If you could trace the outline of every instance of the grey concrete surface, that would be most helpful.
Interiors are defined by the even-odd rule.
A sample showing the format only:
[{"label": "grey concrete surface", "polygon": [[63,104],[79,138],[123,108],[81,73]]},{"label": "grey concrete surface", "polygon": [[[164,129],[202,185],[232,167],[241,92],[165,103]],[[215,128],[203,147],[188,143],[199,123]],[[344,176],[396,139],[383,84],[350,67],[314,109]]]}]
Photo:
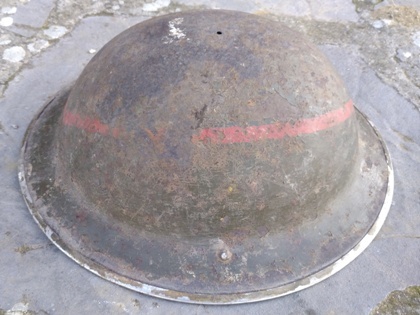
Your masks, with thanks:
[{"label": "grey concrete surface", "polygon": [[[390,0],[374,5],[375,1],[365,0],[300,0],[290,1],[236,0],[232,1],[190,0],[121,1],[85,0],[0,0],[0,7],[0,286],[0,314],[281,314],[368,314],[392,291],[420,284],[420,112],[420,3],[416,0]],[[320,47],[333,63],[342,76],[355,103],[377,127],[387,143],[395,169],[395,193],[390,213],[380,233],[369,248],[353,262],[337,274],[315,286],[294,294],[269,301],[235,306],[210,306],[181,304],[157,299],[133,292],[103,280],[79,266],[54,247],[32,219],[21,196],[17,175],[17,168],[21,142],[27,126],[35,114],[49,98],[62,88],[74,81],[90,58],[111,38],[131,25],[159,14],[196,8],[216,8],[233,9],[255,13],[279,20],[305,34]]]}]

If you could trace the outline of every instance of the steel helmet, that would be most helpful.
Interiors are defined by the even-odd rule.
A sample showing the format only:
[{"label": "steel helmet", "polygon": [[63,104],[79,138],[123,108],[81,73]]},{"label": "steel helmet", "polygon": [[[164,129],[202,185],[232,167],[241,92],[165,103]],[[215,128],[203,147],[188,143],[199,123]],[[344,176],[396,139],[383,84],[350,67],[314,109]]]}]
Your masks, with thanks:
[{"label": "steel helmet", "polygon": [[230,11],[215,10],[183,12],[156,17],[131,27],[106,44],[91,60],[73,86],[58,93],[32,121],[25,136],[19,174],[21,187],[28,207],[41,228],[58,247],[78,263],[103,278],[140,292],[163,298],[193,303],[222,304],[251,302],[281,296],[310,286],[335,273],[365,249],[379,230],[389,209],[392,196],[393,175],[389,155],[379,135],[364,115],[355,109],[342,81],[324,55],[305,38],[281,24],[255,15]]}]

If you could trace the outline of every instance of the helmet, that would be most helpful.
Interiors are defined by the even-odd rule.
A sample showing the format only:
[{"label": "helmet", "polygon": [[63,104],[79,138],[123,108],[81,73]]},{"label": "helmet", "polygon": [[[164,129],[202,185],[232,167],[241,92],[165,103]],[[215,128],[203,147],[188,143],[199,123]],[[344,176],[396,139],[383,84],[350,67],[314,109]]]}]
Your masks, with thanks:
[{"label": "helmet", "polygon": [[183,12],[157,17],[133,26],[113,39],[93,57],[73,86],[58,93],[33,120],[24,139],[19,175],[22,191],[32,215],[49,238],[63,251],[81,265],[104,278],[134,290],[163,298],[193,303],[219,304],[258,301],[291,293],[312,285],[335,273],[364,250],[378,232],[390,207],[393,181],[391,163],[385,146],[376,130],[354,106],[340,78],[320,51],[300,35],[279,23],[254,15],[230,11],[215,10]]}]

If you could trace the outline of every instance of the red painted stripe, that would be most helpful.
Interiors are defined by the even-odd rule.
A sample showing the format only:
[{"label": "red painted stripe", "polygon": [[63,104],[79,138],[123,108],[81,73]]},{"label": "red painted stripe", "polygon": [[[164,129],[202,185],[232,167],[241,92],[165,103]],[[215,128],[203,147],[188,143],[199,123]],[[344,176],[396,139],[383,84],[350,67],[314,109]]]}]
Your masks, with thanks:
[{"label": "red painted stripe", "polygon": [[202,129],[198,135],[194,135],[192,141],[209,141],[213,143],[227,144],[238,143],[251,142],[269,139],[281,139],[286,136],[293,137],[300,135],[313,133],[327,129],[337,125],[348,119],[352,114],[354,110],[352,100],[349,100],[343,107],[313,118],[302,119],[294,123],[278,123],[255,126],[241,127],[237,126],[227,127]]},{"label": "red painted stripe", "polygon": [[[353,103],[350,99],[343,107],[313,118],[302,119],[294,123],[277,123],[255,126],[241,127],[237,126],[201,129],[200,133],[192,136],[192,141],[195,142],[199,141],[224,144],[241,143],[272,139],[281,139],[286,136],[293,137],[304,134],[310,134],[330,128],[343,122],[349,118],[354,111]],[[83,117],[75,113],[65,110],[63,116],[63,124],[69,126],[73,126],[91,133],[98,133],[104,135],[108,135],[117,138],[124,134],[124,130],[113,128],[103,123],[98,119],[87,117]]]},{"label": "red painted stripe", "polygon": [[77,114],[65,110],[63,116],[63,124],[69,126],[73,126],[79,129],[81,129],[91,133],[98,133],[104,135],[110,135],[116,138],[119,136],[120,132],[117,128],[111,128],[106,124],[102,123],[99,119],[96,119],[88,117],[83,117]]}]

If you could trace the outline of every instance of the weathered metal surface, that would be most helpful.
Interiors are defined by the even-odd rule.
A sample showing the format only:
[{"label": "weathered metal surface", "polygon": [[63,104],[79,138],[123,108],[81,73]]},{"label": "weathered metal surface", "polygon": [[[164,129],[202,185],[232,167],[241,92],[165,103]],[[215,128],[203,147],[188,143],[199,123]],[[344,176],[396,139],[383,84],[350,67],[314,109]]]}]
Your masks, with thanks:
[{"label": "weathered metal surface", "polygon": [[[357,135],[351,103],[347,111],[342,108],[349,100],[342,83],[329,64],[318,50],[284,26],[247,14],[215,11],[166,16],[139,24],[114,39],[93,58],[75,85],[65,107],[59,152],[63,170],[95,205],[100,203],[105,212],[115,219],[152,232],[190,237],[203,236],[216,237],[222,232],[235,229],[284,228],[315,216],[320,209],[345,183],[355,159]],[[328,113],[335,132],[324,130],[321,134],[305,134],[299,129],[292,137],[286,134],[311,119],[322,126],[328,123]],[[252,138],[249,129],[264,126],[266,134]],[[288,124],[284,138],[278,129]],[[278,141],[263,141],[272,134]],[[315,133],[314,126],[310,125],[308,133]]]},{"label": "weathered metal surface", "polygon": [[323,55],[303,38],[282,25],[253,15],[226,11],[203,11],[162,16],[137,25],[116,37],[93,58],[70,91],[57,96],[40,114],[29,127],[22,153],[21,182],[25,197],[32,214],[50,238],[73,259],[105,278],[145,293],[170,299],[201,303],[238,303],[275,297],[307,287],[331,275],[356,256],[378,230],[377,217],[382,223],[389,207],[392,183],[390,163],[382,143],[368,122],[354,108],[341,81]]}]

